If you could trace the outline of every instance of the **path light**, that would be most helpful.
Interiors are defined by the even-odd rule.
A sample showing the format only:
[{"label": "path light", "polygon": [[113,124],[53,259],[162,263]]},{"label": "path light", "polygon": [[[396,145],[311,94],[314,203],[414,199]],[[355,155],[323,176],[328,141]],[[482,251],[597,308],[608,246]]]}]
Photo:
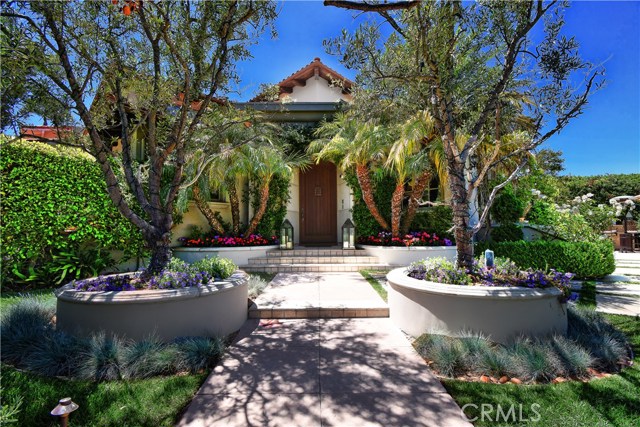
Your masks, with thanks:
[{"label": "path light", "polygon": [[292,250],[294,245],[294,229],[292,225],[289,220],[285,219],[281,226],[280,231],[280,250]]},{"label": "path light", "polygon": [[489,269],[493,268],[495,263],[494,253],[491,249],[487,249],[484,254],[485,262],[485,267]]},{"label": "path light", "polygon": [[343,249],[355,249],[355,226],[351,220],[352,219],[347,219],[343,225],[342,228],[343,245]]},{"label": "path light", "polygon": [[68,418],[70,414],[79,408],[77,404],[72,401],[70,397],[67,397],[59,400],[59,404],[51,411],[51,415],[59,417],[60,427],[67,427],[68,423]]},{"label": "path light", "polygon": [[628,231],[628,221],[629,221],[633,220],[633,216],[631,212],[631,210],[630,208],[627,212],[623,221],[624,225],[624,233],[627,233]]}]

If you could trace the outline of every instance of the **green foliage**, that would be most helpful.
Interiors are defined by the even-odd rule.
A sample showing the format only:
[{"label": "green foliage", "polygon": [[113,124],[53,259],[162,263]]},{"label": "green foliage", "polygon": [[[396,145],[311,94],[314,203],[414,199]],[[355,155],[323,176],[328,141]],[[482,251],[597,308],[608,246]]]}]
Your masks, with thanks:
[{"label": "green foliage", "polygon": [[238,267],[232,260],[226,258],[214,257],[210,257],[192,263],[190,267],[195,271],[200,272],[206,272],[212,276],[210,277],[225,279],[232,275],[234,271],[236,271]]},{"label": "green foliage", "polygon": [[640,174],[609,174],[607,175],[583,176],[566,176],[560,177],[563,195],[566,200],[570,200],[587,193],[592,193],[595,204],[609,204],[609,200],[614,197],[624,195],[635,195],[640,194]]},{"label": "green foliage", "polygon": [[18,141],[1,145],[0,170],[2,202],[1,212],[3,220],[0,231],[3,250],[2,283],[15,286],[27,283],[31,286],[40,287],[76,278],[88,277],[111,264],[106,251],[116,249],[125,251],[126,256],[138,253],[143,246],[139,231],[119,214],[105,191],[104,182],[100,169],[91,156],[77,149],[51,146],[36,142]]},{"label": "green foliage", "polygon": [[527,214],[526,218],[529,222],[533,224],[544,225],[551,225],[554,218],[555,210],[553,207],[553,205],[548,202],[541,200],[534,200],[531,204],[530,210]]},{"label": "green foliage", "polygon": [[481,254],[487,248],[492,249],[497,257],[507,257],[517,264],[520,268],[526,269],[530,268],[543,270],[552,269],[562,272],[574,273],[577,278],[585,279],[601,277],[612,273],[615,269],[615,261],[613,255],[613,244],[607,240],[603,240],[591,242],[571,242],[538,240],[529,242],[524,241],[508,242],[489,242],[477,243],[474,251]]},{"label": "green foliage", "polygon": [[415,217],[410,229],[414,231],[426,231],[436,233],[438,236],[443,237],[452,238],[451,230],[453,226],[453,213],[450,206],[438,205],[440,206],[432,206],[418,212]]},{"label": "green foliage", "polygon": [[248,296],[250,299],[254,299],[258,297],[264,290],[268,286],[269,282],[261,277],[256,275],[251,274],[248,280]]},{"label": "green foliage", "polygon": [[176,370],[176,364],[179,355],[177,349],[166,345],[160,341],[157,337],[152,336],[144,341],[131,343],[123,350],[122,357],[122,361],[124,366],[123,375],[126,378],[147,378],[159,375],[173,374]]},{"label": "green foliage", "polygon": [[41,303],[37,298],[25,298],[12,306],[3,313],[0,323],[0,339],[2,349],[1,356],[2,360],[16,364],[21,364],[25,361],[28,354],[51,333],[52,329],[51,321],[55,313],[55,309],[48,304]]},{"label": "green foliage", "polygon": [[524,235],[522,230],[517,224],[513,223],[503,223],[498,227],[493,227],[491,230],[491,239],[496,242],[513,241],[523,240]]},{"label": "green foliage", "polygon": [[491,214],[493,219],[502,225],[516,222],[519,218],[523,216],[526,202],[522,198],[518,197],[512,185],[506,185],[496,198],[491,208]]},{"label": "green foliage", "polygon": [[213,367],[216,365],[224,351],[225,347],[224,342],[218,338],[196,337],[187,337],[176,341],[175,345],[178,349],[181,368],[191,373],[196,373]]},{"label": "green foliage", "polygon": [[103,381],[120,379],[122,376],[122,357],[124,349],[124,342],[119,338],[115,336],[109,337],[103,332],[99,332],[88,339],[88,347],[81,362],[78,374],[82,378],[97,381]]},{"label": "green foliage", "polygon": [[[290,199],[290,194],[289,190],[290,182],[290,178],[279,175],[274,175],[270,183],[269,190],[269,196],[267,204],[267,208],[256,229],[256,234],[259,234],[267,238],[271,236],[278,236],[281,225],[286,215],[287,204]],[[259,198],[259,186],[255,185],[250,185],[250,191],[251,203],[254,211],[258,209],[260,201]]]},{"label": "green foliage", "polygon": [[[382,230],[376,220],[372,216],[363,199],[362,193],[354,170],[350,169],[344,175],[344,179],[352,191],[353,195],[354,203],[352,211],[352,216],[356,229],[356,233],[357,237],[364,236],[372,236],[376,235]],[[372,180],[374,196],[375,201],[381,215],[389,222],[391,218],[391,200],[393,192],[395,188],[395,180],[390,175],[385,175]]]}]

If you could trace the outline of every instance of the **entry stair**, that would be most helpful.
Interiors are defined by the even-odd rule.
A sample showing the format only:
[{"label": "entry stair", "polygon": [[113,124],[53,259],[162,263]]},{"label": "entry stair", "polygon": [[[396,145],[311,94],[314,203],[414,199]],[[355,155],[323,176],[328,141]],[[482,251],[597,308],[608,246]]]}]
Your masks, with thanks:
[{"label": "entry stair", "polygon": [[249,272],[287,273],[308,272],[355,272],[363,270],[387,270],[393,267],[386,264],[380,263],[377,257],[367,256],[365,250],[351,249],[327,249],[303,248],[305,249],[283,250],[278,249],[267,252],[265,257],[250,258],[247,265],[239,267],[243,270]]}]

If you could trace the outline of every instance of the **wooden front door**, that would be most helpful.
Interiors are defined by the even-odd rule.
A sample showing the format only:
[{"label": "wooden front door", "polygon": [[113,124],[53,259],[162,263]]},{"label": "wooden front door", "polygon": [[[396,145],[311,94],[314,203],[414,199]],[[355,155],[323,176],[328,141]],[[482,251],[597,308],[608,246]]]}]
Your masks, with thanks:
[{"label": "wooden front door", "polygon": [[333,163],[324,162],[313,166],[304,172],[300,172],[300,244],[337,244],[337,231],[336,226],[337,218],[336,167]]}]

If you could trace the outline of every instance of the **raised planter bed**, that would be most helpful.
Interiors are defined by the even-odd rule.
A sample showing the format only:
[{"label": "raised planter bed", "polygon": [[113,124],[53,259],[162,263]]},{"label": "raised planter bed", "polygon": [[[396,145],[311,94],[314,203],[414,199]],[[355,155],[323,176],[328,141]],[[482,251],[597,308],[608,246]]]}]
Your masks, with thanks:
[{"label": "raised planter bed", "polygon": [[368,256],[375,256],[382,263],[394,266],[405,266],[417,261],[422,260],[427,258],[442,257],[446,258],[451,261],[455,261],[456,257],[456,246],[382,246],[358,245],[358,247],[364,249]]},{"label": "raised planter bed", "polygon": [[182,336],[225,336],[239,330],[247,318],[248,309],[247,304],[248,295],[247,274],[238,270],[227,279],[197,288],[107,292],[75,291],[70,283],[57,291],[57,328],[81,336],[87,336],[100,331],[139,341],[153,334],[166,342]]},{"label": "raised planter bed", "polygon": [[267,251],[278,249],[279,245],[267,245],[263,246],[229,247],[176,247],[172,248],[173,255],[178,258],[186,262],[191,263],[198,261],[202,259],[216,256],[231,259],[236,265],[241,266],[247,265],[250,258],[265,257]]},{"label": "raised planter bed", "polygon": [[567,334],[567,318],[566,305],[560,302],[561,292],[556,288],[534,289],[518,287],[459,286],[414,279],[407,276],[404,267],[388,272],[387,279],[389,284],[388,299],[391,320],[405,332],[415,337],[427,332],[453,335],[466,331],[480,332],[490,337],[493,341],[505,343],[511,338],[520,334],[535,336],[554,333]]}]

